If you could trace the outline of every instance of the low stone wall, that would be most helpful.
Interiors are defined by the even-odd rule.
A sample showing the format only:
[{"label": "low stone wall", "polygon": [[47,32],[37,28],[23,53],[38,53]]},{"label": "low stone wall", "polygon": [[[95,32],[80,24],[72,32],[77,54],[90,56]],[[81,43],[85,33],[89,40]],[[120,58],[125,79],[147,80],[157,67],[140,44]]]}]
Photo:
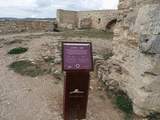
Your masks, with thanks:
[{"label": "low stone wall", "polygon": [[14,21],[0,21],[0,32],[1,34],[6,33],[11,33],[22,32],[26,32],[41,31],[53,31],[54,25],[54,21],[29,21],[21,20],[18,20]]}]

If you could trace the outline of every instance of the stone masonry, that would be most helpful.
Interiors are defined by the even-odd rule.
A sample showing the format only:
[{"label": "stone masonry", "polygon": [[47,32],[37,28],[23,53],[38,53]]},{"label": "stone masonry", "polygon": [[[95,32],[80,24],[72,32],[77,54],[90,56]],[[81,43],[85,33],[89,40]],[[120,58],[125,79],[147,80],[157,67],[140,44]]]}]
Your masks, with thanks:
[{"label": "stone masonry", "polygon": [[119,7],[119,15],[117,21],[118,21],[114,30],[113,49],[114,56],[109,60],[100,64],[97,71],[99,79],[102,79],[109,88],[114,91],[119,90],[123,90],[129,97],[132,100],[133,104],[134,113],[141,116],[146,116],[160,113],[160,47],[159,49],[160,43],[160,0],[120,0]]},{"label": "stone masonry", "polygon": [[58,11],[57,9],[57,20],[59,27],[67,28],[72,29],[76,28],[83,29],[83,28],[87,29],[94,28],[92,29],[106,30],[106,27],[109,22],[113,20],[117,19],[118,11],[116,10],[101,10],[85,11],[73,11],[63,10],[59,9]]},{"label": "stone masonry", "polygon": [[53,31],[54,25],[54,21],[35,21],[19,20],[14,20],[10,21],[0,21],[0,33],[8,33],[23,32],[27,32],[42,31]]}]

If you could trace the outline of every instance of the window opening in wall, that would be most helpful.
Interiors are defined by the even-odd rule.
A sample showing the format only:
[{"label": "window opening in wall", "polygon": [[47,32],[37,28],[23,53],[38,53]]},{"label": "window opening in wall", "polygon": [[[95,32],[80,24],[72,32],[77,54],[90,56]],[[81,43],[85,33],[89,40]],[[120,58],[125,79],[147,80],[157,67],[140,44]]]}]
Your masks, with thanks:
[{"label": "window opening in wall", "polygon": [[117,19],[114,19],[109,22],[108,23],[106,26],[106,30],[111,30],[113,28],[117,21]]},{"label": "window opening in wall", "polygon": [[102,23],[101,22],[101,18],[98,18],[98,24]]}]

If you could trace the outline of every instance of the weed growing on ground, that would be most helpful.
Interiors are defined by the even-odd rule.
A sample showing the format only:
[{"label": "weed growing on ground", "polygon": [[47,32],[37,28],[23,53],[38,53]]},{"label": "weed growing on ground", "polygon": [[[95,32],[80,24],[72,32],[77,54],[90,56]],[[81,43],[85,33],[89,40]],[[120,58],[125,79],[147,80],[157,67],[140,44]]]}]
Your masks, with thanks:
[{"label": "weed growing on ground", "polygon": [[104,60],[108,60],[109,58],[113,56],[113,53],[104,53],[103,56]]},{"label": "weed growing on ground", "polygon": [[9,51],[8,54],[21,54],[29,50],[27,49],[29,48],[17,47],[19,48],[14,48]]},{"label": "weed growing on ground", "polygon": [[13,71],[22,75],[27,75],[28,76],[35,77],[39,75],[42,75],[48,71],[41,69],[41,67],[37,66],[39,65],[34,64],[30,61],[26,60],[21,60],[23,61],[17,61],[10,64],[9,67],[10,69],[15,70]]},{"label": "weed growing on ground", "polygon": [[123,92],[119,92],[117,96],[116,97],[116,101],[115,101],[118,108],[123,111],[126,115],[125,116],[125,120],[132,120],[133,108],[131,99]]}]

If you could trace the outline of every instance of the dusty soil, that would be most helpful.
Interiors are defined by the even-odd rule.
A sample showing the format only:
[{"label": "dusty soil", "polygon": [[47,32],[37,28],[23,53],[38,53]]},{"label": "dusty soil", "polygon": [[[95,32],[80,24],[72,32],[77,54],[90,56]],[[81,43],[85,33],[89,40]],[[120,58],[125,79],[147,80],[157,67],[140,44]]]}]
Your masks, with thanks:
[{"label": "dusty soil", "polygon": [[[15,61],[26,59],[28,60],[41,59],[40,55],[43,54],[44,50],[43,46],[48,45],[52,46],[55,42],[64,41],[90,41],[93,43],[94,53],[98,54],[103,51],[107,48],[111,47],[111,40],[104,39],[98,38],[95,39],[78,37],[72,38],[69,37],[66,39],[62,36],[52,33],[26,33],[24,34],[0,35],[0,120],[62,120],[63,90],[63,80],[56,79],[53,75],[49,74],[44,75],[35,77],[23,76],[9,69],[8,65]],[[114,106],[106,95],[106,91],[101,88],[101,83],[95,78],[95,73],[91,73],[91,82],[89,98],[88,107],[87,120],[123,120],[123,114]],[[30,49],[26,53],[18,55],[8,55],[7,52],[11,49],[16,47],[27,47]],[[16,40],[22,42],[12,42]]]}]

